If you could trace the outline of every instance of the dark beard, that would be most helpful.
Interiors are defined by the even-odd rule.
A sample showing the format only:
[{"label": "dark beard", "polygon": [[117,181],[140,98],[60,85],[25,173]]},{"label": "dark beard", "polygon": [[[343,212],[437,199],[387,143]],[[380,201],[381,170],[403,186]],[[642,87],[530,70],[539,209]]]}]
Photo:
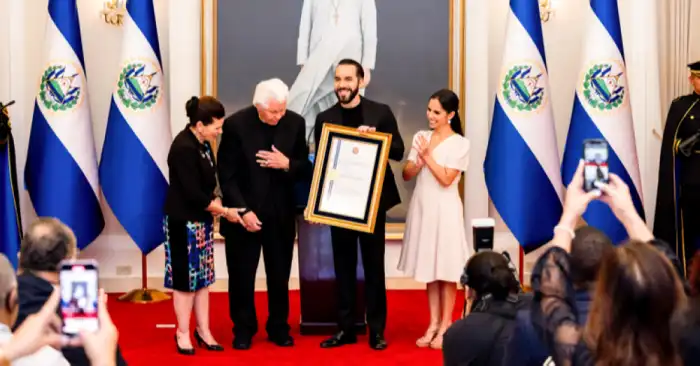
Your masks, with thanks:
[{"label": "dark beard", "polygon": [[[340,103],[344,104],[348,103],[354,99],[358,94],[359,92],[359,88],[355,89],[344,88],[340,89],[335,89],[335,94]],[[350,90],[350,93],[346,99],[341,98],[340,93],[338,92],[342,90]]]}]

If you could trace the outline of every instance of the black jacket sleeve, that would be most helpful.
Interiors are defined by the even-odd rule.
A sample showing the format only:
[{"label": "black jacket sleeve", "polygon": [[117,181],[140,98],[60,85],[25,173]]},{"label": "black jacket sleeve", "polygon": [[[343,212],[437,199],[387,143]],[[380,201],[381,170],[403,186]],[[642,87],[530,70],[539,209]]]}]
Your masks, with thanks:
[{"label": "black jacket sleeve", "polygon": [[320,114],[316,116],[316,118],[314,126],[314,137],[315,151],[318,152],[321,136],[323,125],[323,121]]},{"label": "black jacket sleeve", "polygon": [[676,212],[675,207],[676,203],[674,177],[675,176],[674,165],[675,134],[679,119],[683,116],[679,116],[674,102],[669,109],[664,130],[661,149],[660,157],[656,204],[656,212],[654,222],[654,236],[662,240],[675,246],[677,241],[676,234]]},{"label": "black jacket sleeve", "polygon": [[405,149],[404,143],[398,128],[398,123],[392,111],[389,106],[385,106],[386,110],[384,115],[377,129],[379,132],[390,133],[392,136],[392,140],[389,152],[389,160],[401,161],[404,155]]},{"label": "black jacket sleeve", "polygon": [[243,152],[240,137],[237,132],[234,124],[237,121],[232,117],[225,122],[219,148],[217,153],[219,182],[223,196],[223,204],[227,207],[244,208],[248,207],[242,194],[237,179],[237,174],[243,166]]},{"label": "black jacket sleeve", "polygon": [[311,164],[309,160],[309,151],[306,139],[304,120],[300,120],[300,125],[297,129],[297,135],[295,138],[294,146],[292,154],[288,157],[289,161],[289,172],[292,178],[296,181],[301,180],[311,175]]},{"label": "black jacket sleeve", "polygon": [[190,147],[182,146],[174,146],[171,150],[168,156],[168,162],[171,179],[176,179],[178,182],[170,182],[171,184],[175,183],[181,188],[183,197],[182,198],[193,208],[204,211],[209,205],[213,197],[213,192],[205,192],[200,184],[202,180],[199,174],[200,170],[198,167],[199,163],[199,151]]}]

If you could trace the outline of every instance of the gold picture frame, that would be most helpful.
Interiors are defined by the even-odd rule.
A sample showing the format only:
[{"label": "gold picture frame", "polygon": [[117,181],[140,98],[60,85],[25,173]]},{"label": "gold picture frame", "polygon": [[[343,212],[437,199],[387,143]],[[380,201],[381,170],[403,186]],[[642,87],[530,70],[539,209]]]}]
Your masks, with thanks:
[{"label": "gold picture frame", "polygon": [[[466,117],[466,65],[465,61],[466,53],[466,0],[443,0],[448,2],[449,10],[449,18],[448,22],[449,32],[448,48],[449,56],[447,65],[449,76],[447,82],[448,88],[456,92],[462,102],[460,108],[460,114]],[[217,96],[218,86],[218,31],[218,0],[201,0],[201,31],[200,35],[201,89],[201,95],[210,95]],[[386,241],[402,241],[405,227],[405,222],[386,222]],[[459,184],[460,196],[464,195],[464,175]],[[463,131],[466,135],[466,121],[463,117],[462,122]],[[216,235],[220,238],[217,225],[215,229]],[[213,147],[216,152],[216,144]]]},{"label": "gold picture frame", "polygon": [[[374,232],[385,174],[388,164],[389,150],[392,139],[392,134],[377,132],[360,132],[354,128],[328,123],[324,123],[319,144],[316,155],[314,171],[305,216],[308,221],[368,233]],[[356,219],[338,214],[325,213],[320,210],[320,204],[323,194],[322,190],[328,171],[328,164],[330,153],[329,148],[332,144],[334,138],[342,140],[352,140],[365,144],[374,144],[378,145],[374,168],[371,178],[371,185],[368,204],[365,208],[365,215],[363,219]]]}]

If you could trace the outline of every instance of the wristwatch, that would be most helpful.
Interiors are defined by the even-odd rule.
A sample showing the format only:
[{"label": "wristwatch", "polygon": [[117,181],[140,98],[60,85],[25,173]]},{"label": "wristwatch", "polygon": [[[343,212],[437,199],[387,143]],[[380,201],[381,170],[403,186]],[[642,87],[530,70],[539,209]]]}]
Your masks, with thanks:
[{"label": "wristwatch", "polygon": [[[241,217],[248,213],[252,211],[251,209],[246,207],[247,208],[245,208],[241,211],[239,212],[239,216]],[[1,364],[0,366],[2,366]]]}]

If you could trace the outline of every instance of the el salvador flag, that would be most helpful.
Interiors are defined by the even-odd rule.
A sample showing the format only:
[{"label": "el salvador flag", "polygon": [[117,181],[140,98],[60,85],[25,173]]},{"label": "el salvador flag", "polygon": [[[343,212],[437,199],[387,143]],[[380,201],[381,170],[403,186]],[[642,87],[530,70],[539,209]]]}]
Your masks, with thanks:
[{"label": "el salvador flag", "polygon": [[49,16],[46,29],[44,68],[42,72],[39,90],[36,97],[29,141],[28,154],[25,169],[25,184],[33,205],[38,216],[55,217],[70,227],[76,235],[78,247],[83,249],[97,238],[105,226],[99,202],[99,188],[97,162],[92,127],[84,60],[76,0],[50,0],[48,4]]},{"label": "el salvador flag", "polygon": [[525,251],[531,251],[552,239],[553,231],[562,213],[562,187],[559,158],[553,116],[549,83],[538,2],[537,0],[511,0],[510,5],[502,67],[500,73],[489,141],[484,166],[485,179],[489,195],[503,220]]},{"label": "el salvador flag", "polygon": [[154,8],[152,0],[128,1],[123,26],[123,39],[118,80],[112,96],[105,139],[100,166],[100,178],[105,198],[118,220],[143,253],[147,254],[161,244],[165,238],[162,228],[163,208],[168,187],[168,175],[167,156],[172,139],[162,66]]},{"label": "el salvador flag", "polygon": [[[572,179],[580,160],[583,156],[583,142],[587,139],[605,139],[609,144],[608,171],[617,174],[629,187],[634,204],[640,216],[644,217],[641,194],[642,190],[630,103],[630,92],[627,82],[624,53],[617,1],[611,0],[592,0],[584,15],[587,26],[587,32],[585,36],[582,65],[577,83],[572,115],[564,154],[562,170],[563,178],[567,185]],[[586,222],[606,233],[616,244],[628,238],[626,231],[607,205],[599,201],[592,201],[583,217]]]}]

